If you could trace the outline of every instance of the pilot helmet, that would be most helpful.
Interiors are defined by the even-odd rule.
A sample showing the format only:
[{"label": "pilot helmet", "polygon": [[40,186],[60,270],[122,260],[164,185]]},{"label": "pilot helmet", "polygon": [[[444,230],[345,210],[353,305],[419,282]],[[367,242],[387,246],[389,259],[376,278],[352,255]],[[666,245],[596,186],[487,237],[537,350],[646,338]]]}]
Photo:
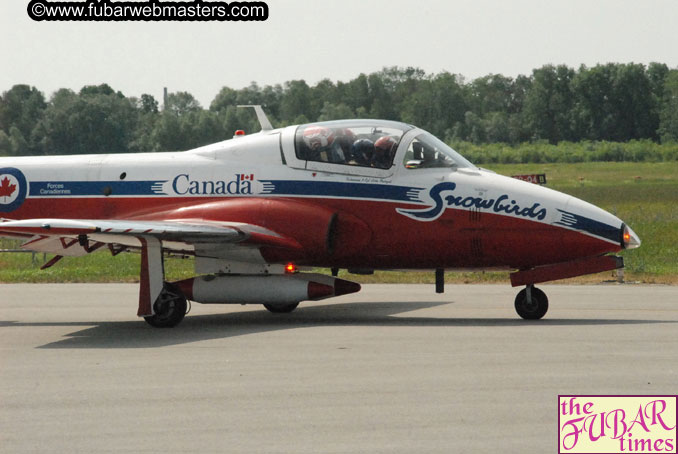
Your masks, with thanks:
[{"label": "pilot helmet", "polygon": [[390,164],[394,154],[397,143],[392,137],[388,136],[383,136],[377,140],[374,144],[375,157],[375,161],[381,164]]},{"label": "pilot helmet", "polygon": [[346,146],[346,148],[350,147],[354,143],[356,139],[355,135],[351,129],[346,128],[338,131],[335,137],[342,147]]},{"label": "pilot helmet", "polygon": [[329,146],[334,142],[334,132],[328,128],[320,126],[310,126],[303,131],[303,139],[306,144],[311,150],[315,150]]},{"label": "pilot helmet", "polygon": [[354,142],[351,147],[351,155],[354,160],[360,165],[370,165],[374,152],[374,144],[371,140],[367,139],[359,139]]}]

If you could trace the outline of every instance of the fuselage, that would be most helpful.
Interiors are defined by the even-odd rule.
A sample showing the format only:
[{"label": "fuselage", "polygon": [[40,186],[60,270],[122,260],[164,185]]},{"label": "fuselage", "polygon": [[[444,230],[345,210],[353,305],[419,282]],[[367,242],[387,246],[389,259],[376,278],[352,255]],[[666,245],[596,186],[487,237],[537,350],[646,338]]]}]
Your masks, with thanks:
[{"label": "fuselage", "polygon": [[303,252],[271,247],[258,251],[266,262],[345,268],[407,268],[520,269],[616,252],[624,247],[622,220],[595,206],[565,194],[468,165],[427,168],[407,168],[408,143],[424,132],[413,127],[405,130],[390,168],[379,169],[303,160],[295,150],[295,126],[233,139],[186,152],[0,158],[0,191],[5,178],[8,195],[0,196],[0,218],[15,220],[42,218],[72,219],[191,220],[249,223],[297,240]]}]

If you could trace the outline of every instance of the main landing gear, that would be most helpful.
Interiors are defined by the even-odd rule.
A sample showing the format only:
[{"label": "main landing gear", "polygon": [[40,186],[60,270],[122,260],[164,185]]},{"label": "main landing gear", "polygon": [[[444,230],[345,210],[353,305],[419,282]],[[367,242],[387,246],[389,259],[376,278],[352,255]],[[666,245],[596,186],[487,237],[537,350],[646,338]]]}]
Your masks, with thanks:
[{"label": "main landing gear", "polygon": [[290,313],[296,309],[299,304],[298,302],[296,303],[284,304],[280,305],[268,304],[264,304],[264,306],[269,312],[278,314],[285,313]]},{"label": "main landing gear", "polygon": [[151,326],[161,328],[170,328],[179,324],[183,319],[186,314],[187,304],[187,300],[178,288],[166,281],[161,292],[154,304],[154,315],[144,317],[145,321]]},{"label": "main landing gear", "polygon": [[524,319],[531,320],[541,319],[545,315],[548,310],[548,298],[544,292],[530,284],[524,289],[519,292],[515,300],[515,308],[518,315]]}]

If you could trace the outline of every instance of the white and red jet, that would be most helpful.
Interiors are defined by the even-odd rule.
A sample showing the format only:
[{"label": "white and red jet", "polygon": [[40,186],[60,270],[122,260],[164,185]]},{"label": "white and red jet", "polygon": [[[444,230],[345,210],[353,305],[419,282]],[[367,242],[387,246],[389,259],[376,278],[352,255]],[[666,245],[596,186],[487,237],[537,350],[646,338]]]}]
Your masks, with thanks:
[{"label": "white and red jet", "polygon": [[[513,286],[526,286],[514,300],[520,317],[538,320],[548,311],[548,300],[536,283],[623,267],[622,258],[607,254],[640,246],[640,239],[621,220],[606,211],[568,195],[476,167],[433,135],[405,123],[371,120],[345,120],[273,129],[260,108],[255,108],[263,131],[184,152],[11,158],[0,158],[0,236],[24,238],[23,249],[57,254],[46,266],[51,266],[62,256],[81,256],[105,246],[114,254],[130,249],[141,249],[142,259],[138,315],[155,327],[176,326],[185,316],[187,299],[202,303],[264,304],[272,312],[291,312],[302,300],[316,300],[359,291],[359,284],[320,274],[288,272],[287,265],[308,267],[344,268],[357,273],[380,269],[436,269],[436,291],[443,291],[443,269],[509,269]],[[163,251],[195,256],[195,278],[173,283],[164,281]]]}]

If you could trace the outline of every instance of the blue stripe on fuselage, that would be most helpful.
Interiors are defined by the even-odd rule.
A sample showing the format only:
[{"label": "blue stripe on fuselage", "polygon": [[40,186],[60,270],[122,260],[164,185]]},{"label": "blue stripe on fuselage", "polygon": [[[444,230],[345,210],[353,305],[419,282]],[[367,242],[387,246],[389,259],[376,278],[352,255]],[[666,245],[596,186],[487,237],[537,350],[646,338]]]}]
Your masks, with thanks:
[{"label": "blue stripe on fuselage", "polygon": [[621,238],[620,228],[616,227],[573,213],[558,209],[561,214],[561,219],[553,224],[559,225],[578,230],[581,230],[596,236],[607,239],[614,242],[620,242]]},{"label": "blue stripe on fuselage", "polygon": [[285,180],[260,180],[264,187],[262,194],[284,195],[317,196],[351,198],[374,199],[410,202],[421,202],[418,195],[423,188],[406,187],[387,184],[353,183]]}]

